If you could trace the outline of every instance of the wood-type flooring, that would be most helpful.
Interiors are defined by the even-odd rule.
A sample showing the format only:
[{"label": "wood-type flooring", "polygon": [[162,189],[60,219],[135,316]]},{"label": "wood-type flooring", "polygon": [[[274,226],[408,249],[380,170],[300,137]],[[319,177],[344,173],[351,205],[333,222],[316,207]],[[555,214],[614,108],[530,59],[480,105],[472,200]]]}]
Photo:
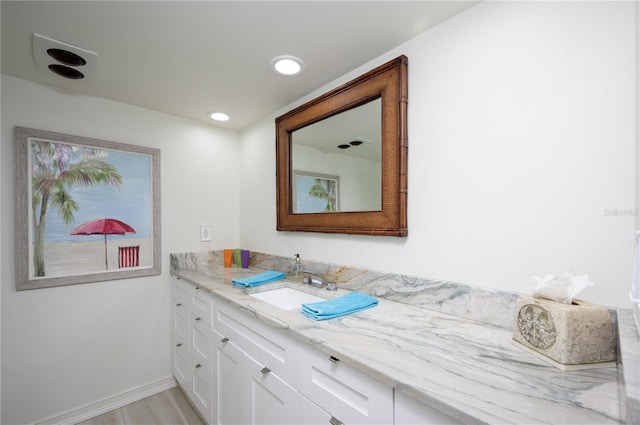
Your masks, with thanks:
[{"label": "wood-type flooring", "polygon": [[123,407],[82,422],[76,425],[205,425],[204,423],[178,387],[175,387],[168,390],[130,404]]}]

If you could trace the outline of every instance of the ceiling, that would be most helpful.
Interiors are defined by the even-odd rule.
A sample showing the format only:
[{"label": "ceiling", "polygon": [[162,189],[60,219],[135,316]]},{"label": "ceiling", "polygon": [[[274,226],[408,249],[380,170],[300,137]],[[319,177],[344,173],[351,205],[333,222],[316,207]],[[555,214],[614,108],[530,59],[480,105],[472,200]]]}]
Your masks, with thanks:
[{"label": "ceiling", "polygon": [[[1,69],[4,74],[88,95],[95,96],[232,129],[241,129],[289,104],[477,3],[477,1],[143,1],[3,1],[1,5]],[[99,54],[94,75],[84,80],[68,80],[49,72],[38,71],[31,46],[34,32]],[[295,55],[305,61],[305,69],[300,75],[287,77],[275,73],[270,66],[271,58],[281,55]],[[207,114],[215,111],[226,112],[232,119],[223,123],[213,122]]]}]

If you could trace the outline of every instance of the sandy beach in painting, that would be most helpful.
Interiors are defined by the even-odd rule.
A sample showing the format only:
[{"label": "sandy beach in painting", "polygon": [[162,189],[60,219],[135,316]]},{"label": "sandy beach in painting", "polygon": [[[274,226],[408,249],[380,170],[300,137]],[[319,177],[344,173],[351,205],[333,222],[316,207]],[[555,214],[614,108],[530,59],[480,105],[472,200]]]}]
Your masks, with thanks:
[{"label": "sandy beach in painting", "polygon": [[[83,274],[102,272],[106,271],[105,262],[105,249],[104,240],[99,241],[81,242],[62,242],[45,244],[45,267],[46,277],[56,277]],[[107,237],[108,270],[118,270],[118,247],[140,245],[139,267],[152,267],[151,239],[119,239]],[[31,264],[31,274],[33,277],[33,265]]]}]

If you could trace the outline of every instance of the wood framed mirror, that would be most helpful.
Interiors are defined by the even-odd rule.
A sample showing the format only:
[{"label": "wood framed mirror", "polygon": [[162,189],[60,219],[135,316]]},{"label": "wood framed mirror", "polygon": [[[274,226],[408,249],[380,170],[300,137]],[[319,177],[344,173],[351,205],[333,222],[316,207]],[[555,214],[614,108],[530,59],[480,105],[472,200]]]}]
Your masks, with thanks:
[{"label": "wood framed mirror", "polygon": [[407,130],[408,58],[400,56],[327,93],[320,96],[276,118],[277,230],[394,236],[407,237],[407,161],[408,149]]}]

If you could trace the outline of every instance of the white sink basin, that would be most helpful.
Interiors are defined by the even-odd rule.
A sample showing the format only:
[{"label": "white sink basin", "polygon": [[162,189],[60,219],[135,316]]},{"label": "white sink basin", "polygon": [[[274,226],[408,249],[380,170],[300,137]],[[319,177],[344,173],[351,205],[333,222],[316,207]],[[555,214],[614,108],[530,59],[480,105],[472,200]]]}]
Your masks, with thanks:
[{"label": "white sink basin", "polygon": [[252,294],[249,295],[284,310],[293,310],[301,308],[302,304],[321,301],[325,301],[325,299],[318,296],[294,289],[290,288],[280,288]]}]

